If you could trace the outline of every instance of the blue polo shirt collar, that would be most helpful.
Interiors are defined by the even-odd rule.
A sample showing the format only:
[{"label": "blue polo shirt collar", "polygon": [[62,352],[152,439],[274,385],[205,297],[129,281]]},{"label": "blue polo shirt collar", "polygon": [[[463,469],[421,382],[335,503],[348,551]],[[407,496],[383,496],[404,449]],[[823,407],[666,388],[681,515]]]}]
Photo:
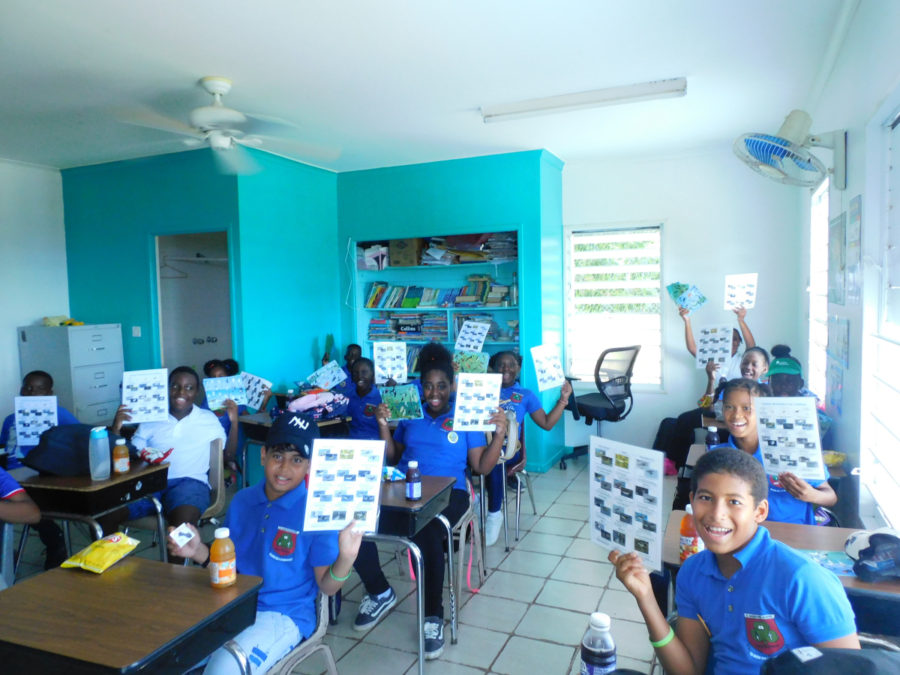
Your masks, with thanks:
[{"label": "blue polo shirt collar", "polygon": [[265,478],[264,478],[251,488],[253,491],[254,503],[259,506],[269,505],[286,511],[294,509],[301,505],[306,495],[307,490],[304,482],[302,482],[294,489],[273,501],[268,499],[265,490]]},{"label": "blue polo shirt collar", "polygon": [[[770,538],[767,528],[758,525],[756,532],[749,542],[739,551],[733,555],[741,565],[741,569],[737,573],[739,574],[741,570],[747,569],[753,559],[761,550],[765,550],[768,546]],[[710,553],[703,562],[702,571],[706,574],[725,581],[724,575],[720,571],[715,554]]]}]

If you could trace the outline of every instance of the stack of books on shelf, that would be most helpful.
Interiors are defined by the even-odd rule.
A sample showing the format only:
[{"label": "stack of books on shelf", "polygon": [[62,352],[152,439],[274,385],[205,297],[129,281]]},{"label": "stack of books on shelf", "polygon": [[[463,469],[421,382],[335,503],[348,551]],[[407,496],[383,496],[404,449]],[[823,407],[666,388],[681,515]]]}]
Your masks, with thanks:
[{"label": "stack of books on shelf", "polygon": [[454,306],[456,297],[463,293],[466,288],[434,288],[418,286],[391,286],[384,282],[375,281],[371,284],[365,304],[366,309],[413,309],[419,307],[437,308]]},{"label": "stack of books on shelf", "polygon": [[422,345],[409,345],[407,348],[407,369],[408,373],[418,372],[418,358],[422,349]]},{"label": "stack of books on shelf", "polygon": [[512,261],[516,260],[518,252],[517,239],[517,232],[505,232],[493,233],[484,244],[483,249],[486,253],[490,261],[496,263]]},{"label": "stack of books on shelf", "polygon": [[464,306],[480,306],[485,304],[493,279],[488,275],[469,275],[467,278],[468,283],[460,295],[456,297],[454,302],[457,307]]},{"label": "stack of books on shelf", "polygon": [[420,341],[446,341],[448,332],[446,317],[440,313],[431,313],[427,314],[407,312],[398,312],[387,318],[373,318],[369,319],[368,339],[374,341],[390,341],[397,340]]},{"label": "stack of books on shelf", "polygon": [[509,293],[510,287],[507,285],[491,283],[484,305],[490,307],[509,306]]},{"label": "stack of books on shelf", "polygon": [[391,323],[396,333],[396,338],[402,340],[419,340],[423,339],[423,315],[416,313],[396,313],[391,319]]},{"label": "stack of books on shelf", "polygon": [[373,318],[369,320],[368,335],[368,339],[374,341],[387,340],[391,340],[395,339],[395,333],[392,329],[389,320],[385,318]]},{"label": "stack of books on shelf", "polygon": [[422,330],[422,339],[433,341],[446,341],[448,333],[445,315],[432,313],[423,315]]}]

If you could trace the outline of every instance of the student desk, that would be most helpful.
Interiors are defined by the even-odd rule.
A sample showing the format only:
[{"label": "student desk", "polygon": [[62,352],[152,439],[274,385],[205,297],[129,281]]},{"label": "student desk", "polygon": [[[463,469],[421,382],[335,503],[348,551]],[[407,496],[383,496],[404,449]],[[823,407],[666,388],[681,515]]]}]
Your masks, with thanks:
[{"label": "student desk", "polygon": [[263,581],[258,577],[239,574],[236,585],[220,590],[211,588],[207,569],[179,566],[129,556],[99,575],[77,569],[53,569],[0,592],[0,662],[5,673],[57,672],[78,675],[90,673],[181,673],[255,622],[257,595]]},{"label": "student desk", "polygon": [[[242,487],[247,487],[249,472],[247,464],[248,447],[250,443],[264,445],[268,431],[271,427],[273,421],[268,412],[256,412],[258,413],[242,415],[237,419],[246,437],[245,441],[241,450],[242,456]],[[349,432],[348,425],[350,418],[345,416],[337,418],[317,421],[320,433],[324,437],[338,437],[347,436]]]},{"label": "student desk", "polygon": [[[857,626],[860,631],[885,635],[900,636],[900,579],[885,582],[869,583],[861,581],[855,577],[838,576],[852,605],[857,618]],[[843,551],[846,538],[858,529],[829,527],[767,521],[762,524],[769,530],[772,538],[799,550]],[[667,525],[663,546],[663,564],[675,569],[680,567],[679,543],[680,523],[685,511],[672,511]]]},{"label": "student desk", "polygon": [[[94,481],[88,476],[54,476],[40,475],[29,469],[15,469],[12,474],[35,502],[45,517],[67,521],[80,521],[91,527],[97,540],[105,534],[96,519],[140,499],[149,499],[153,504],[157,514],[157,524],[160,547],[160,560],[166,561],[166,528],[160,503],[152,494],[166,488],[168,464],[150,465],[135,461],[128,472],[120,475],[112,474],[108,480]],[[20,559],[28,530],[24,528],[19,553]]]},{"label": "student desk", "polygon": [[424,586],[422,582],[423,569],[420,549],[410,539],[434,518],[439,520],[446,530],[450,551],[448,567],[451,632],[451,644],[457,644],[457,615],[454,582],[453,555],[453,538],[451,524],[440,512],[449,504],[451,490],[456,481],[453,477],[422,476],[422,499],[411,503],[405,499],[405,481],[382,482],[378,533],[364,535],[364,539],[399,544],[409,551],[414,561],[416,578],[419,675],[424,674]]}]

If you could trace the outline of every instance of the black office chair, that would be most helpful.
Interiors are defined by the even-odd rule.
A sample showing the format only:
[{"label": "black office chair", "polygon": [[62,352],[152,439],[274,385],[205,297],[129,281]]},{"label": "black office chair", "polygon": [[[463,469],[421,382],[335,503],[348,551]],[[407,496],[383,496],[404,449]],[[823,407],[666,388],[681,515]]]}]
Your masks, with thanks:
[{"label": "black office chair", "polygon": [[[631,379],[636,358],[640,350],[640,345],[625,347],[611,348],[602,352],[595,366],[594,376],[598,392],[576,397],[571,395],[567,407],[573,414],[575,421],[584,416],[586,425],[590,425],[596,420],[615,422],[624,420],[633,409],[633,398],[631,390]],[[574,447],[572,452],[563,456],[560,460],[560,469],[566,469],[566,461],[587,454],[588,446]]]}]

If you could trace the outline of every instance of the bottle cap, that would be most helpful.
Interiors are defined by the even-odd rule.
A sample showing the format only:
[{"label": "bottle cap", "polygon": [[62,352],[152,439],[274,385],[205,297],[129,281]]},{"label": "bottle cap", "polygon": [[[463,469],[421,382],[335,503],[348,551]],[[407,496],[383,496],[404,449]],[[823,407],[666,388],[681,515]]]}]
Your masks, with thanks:
[{"label": "bottle cap", "polygon": [[226,527],[216,528],[214,535],[216,539],[224,539],[230,537],[230,529]]},{"label": "bottle cap", "polygon": [[295,390],[293,389],[288,389],[287,392],[288,395],[293,395],[295,392]]},{"label": "bottle cap", "polygon": [[685,508],[685,512],[690,515],[694,514],[693,513],[692,505],[689,503],[688,503]]},{"label": "bottle cap", "polygon": [[115,441],[115,445],[125,445],[126,442],[124,438],[119,438]]},{"label": "bottle cap", "polygon": [[413,469],[418,468],[419,464],[417,460],[413,460],[408,462],[408,467]]},{"label": "bottle cap", "polygon": [[590,626],[599,630],[609,630],[611,622],[608,614],[599,612],[593,612],[590,617]]},{"label": "bottle cap", "polygon": [[103,438],[108,436],[107,428],[104,426],[98,426],[100,427],[95,427],[91,429],[90,436],[93,438]]},{"label": "bottle cap", "polygon": [[707,428],[707,431],[711,433],[717,433],[717,427],[713,426],[711,426]]}]

